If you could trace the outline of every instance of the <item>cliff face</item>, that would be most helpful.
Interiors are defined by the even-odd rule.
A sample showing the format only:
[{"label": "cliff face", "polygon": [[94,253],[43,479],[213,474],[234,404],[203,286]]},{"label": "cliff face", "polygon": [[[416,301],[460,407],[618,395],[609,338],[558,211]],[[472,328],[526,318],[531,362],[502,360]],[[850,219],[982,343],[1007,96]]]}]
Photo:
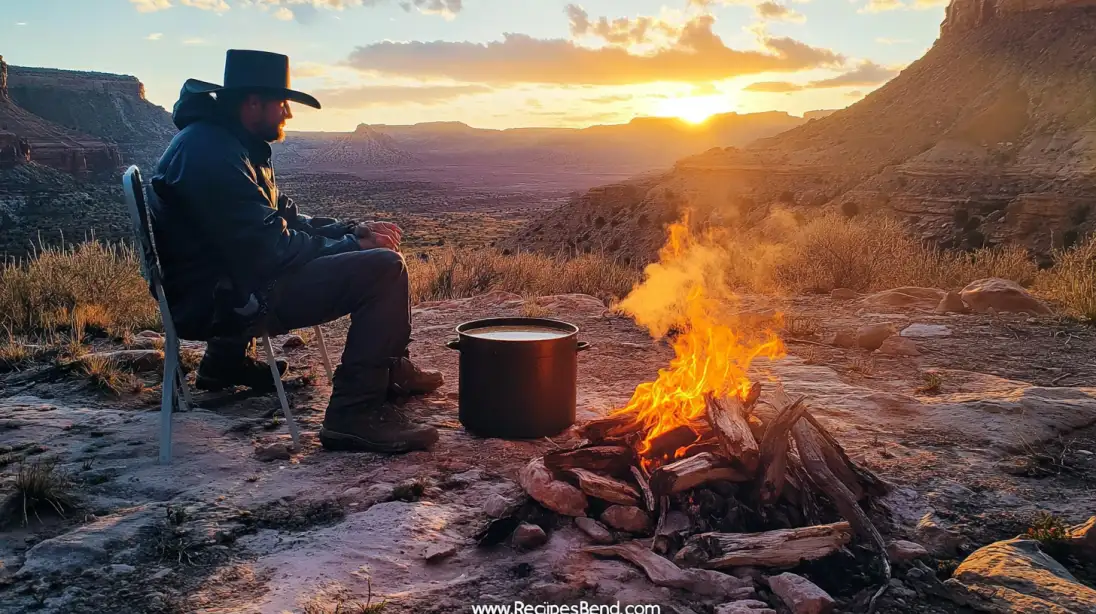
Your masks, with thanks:
[{"label": "cliff face", "polygon": [[0,165],[11,165],[29,160],[75,174],[109,172],[117,169],[122,163],[118,148],[99,139],[56,125],[24,109],[14,102],[10,94],[11,79],[8,66],[0,55],[0,133],[4,133],[6,145],[0,153]]},{"label": "cliff face", "polygon": [[9,66],[8,89],[13,102],[36,115],[67,128],[117,144],[125,161],[148,165],[158,158],[176,131],[168,112],[145,98],[144,86],[136,77],[112,74]]},{"label": "cliff face", "polygon": [[654,258],[664,230],[657,222],[688,208],[697,222],[746,224],[778,206],[802,211],[837,210],[851,216],[879,210],[903,220],[916,235],[942,246],[965,249],[1004,243],[1022,244],[1041,256],[1074,243],[1096,229],[1096,93],[1091,81],[1096,62],[1096,8],[1089,2],[986,1],[991,10],[971,15],[972,0],[953,0],[943,34],[929,52],[880,89],[850,107],[740,149],[718,149],[680,160],[658,183],[622,203],[613,190],[593,192],[530,226],[509,245],[554,251],[571,239],[581,250],[606,251],[634,261]]}]

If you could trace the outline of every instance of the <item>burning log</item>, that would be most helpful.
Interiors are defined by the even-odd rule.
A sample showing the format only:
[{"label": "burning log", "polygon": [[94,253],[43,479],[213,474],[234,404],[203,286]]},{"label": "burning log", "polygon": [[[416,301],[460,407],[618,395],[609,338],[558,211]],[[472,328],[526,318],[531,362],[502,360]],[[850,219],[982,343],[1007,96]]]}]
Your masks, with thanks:
[{"label": "burning log", "polygon": [[628,475],[629,469],[635,462],[635,454],[632,448],[627,446],[592,446],[571,450],[550,452],[543,457],[545,466],[557,474],[562,474],[571,469],[579,468],[608,475],[623,477]]},{"label": "burning log", "polygon": [[647,511],[655,512],[655,499],[646,475],[638,466],[631,466],[631,472],[643,496],[644,505]]},{"label": "burning log", "polygon": [[566,482],[554,479],[551,473],[546,467],[543,458],[536,458],[524,467],[519,473],[519,483],[528,495],[545,507],[557,513],[569,516],[584,516],[588,503],[586,497],[582,491]]},{"label": "burning log", "polygon": [[567,470],[568,473],[576,478],[580,489],[587,495],[613,503],[628,506],[638,506],[640,501],[640,494],[635,488],[628,484],[615,479],[603,476],[588,470],[576,467]]},{"label": "burning log", "polygon": [[630,437],[638,437],[642,426],[633,414],[621,413],[590,421],[580,426],[577,430],[577,434],[581,437],[588,440],[596,445],[614,439],[626,439]]},{"label": "burning log", "polygon": [[763,472],[759,488],[759,500],[765,504],[771,504],[780,499],[786,477],[788,449],[790,445],[789,430],[807,410],[802,398],[783,408],[777,416],[766,428],[761,444],[760,461]]},{"label": "burning log", "polygon": [[793,567],[804,561],[819,559],[839,550],[851,541],[853,531],[846,521],[832,524],[754,533],[706,533],[694,536],[688,539],[684,548],[675,555],[675,563],[682,567],[701,567],[709,569],[719,569],[742,566],[763,567]]},{"label": "burning log", "polygon": [[664,496],[684,491],[708,482],[720,480],[739,482],[749,481],[753,477],[746,474],[725,460],[708,453],[701,453],[675,462],[659,468],[652,473],[650,483],[652,492],[657,496]]},{"label": "burning log", "polygon": [[741,399],[736,396],[727,397],[725,404],[709,394],[706,398],[706,413],[709,424],[723,447],[726,458],[742,467],[747,474],[756,473],[760,460],[760,450],[749,425],[747,412]]},{"label": "burning log", "polygon": [[680,448],[686,447],[698,441],[701,437],[695,430],[688,425],[681,425],[651,439],[649,449],[644,452],[644,457],[652,459],[659,459],[665,456],[672,456]]},{"label": "burning log", "polygon": [[646,548],[636,541],[623,544],[587,547],[583,551],[597,556],[618,558],[626,560],[641,568],[650,580],[657,586],[682,589],[696,594],[724,598],[744,599],[753,596],[754,590],[751,582],[718,572],[700,569],[681,569],[677,565]]}]

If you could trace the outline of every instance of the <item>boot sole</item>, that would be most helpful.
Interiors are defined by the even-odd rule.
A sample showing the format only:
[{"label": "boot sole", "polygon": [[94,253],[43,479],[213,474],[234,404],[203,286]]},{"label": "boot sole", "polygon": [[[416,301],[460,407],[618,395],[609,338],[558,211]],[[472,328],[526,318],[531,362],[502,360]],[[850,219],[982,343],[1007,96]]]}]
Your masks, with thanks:
[{"label": "boot sole", "polygon": [[333,451],[355,451],[389,453],[402,453],[427,449],[437,441],[437,439],[423,445],[417,445],[409,443],[387,443],[375,442],[358,436],[331,431],[321,427],[318,437],[324,448]]}]

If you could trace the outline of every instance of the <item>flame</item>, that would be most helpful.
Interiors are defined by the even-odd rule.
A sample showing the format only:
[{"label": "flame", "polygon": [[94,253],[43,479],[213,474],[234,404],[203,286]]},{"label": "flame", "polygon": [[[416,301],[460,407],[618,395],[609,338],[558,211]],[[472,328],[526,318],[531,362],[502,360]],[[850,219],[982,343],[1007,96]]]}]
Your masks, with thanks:
[{"label": "flame", "polygon": [[[690,231],[686,220],[670,225],[667,244],[661,249],[659,261],[647,267],[644,278],[616,308],[647,328],[656,339],[673,333],[674,357],[666,368],[660,369],[656,380],[638,385],[629,403],[612,414],[634,414],[644,429],[644,439],[636,446],[641,455],[649,451],[654,438],[679,426],[703,420],[705,415],[705,396],[709,393],[718,398],[735,394],[745,399],[751,384],[746,372],[757,357],[780,358],[786,354],[785,346],[773,330],[748,324],[736,314],[737,297],[725,281],[723,271],[731,255],[720,246],[720,236],[711,232],[697,240]],[[677,457],[684,452],[680,449],[672,454]]]}]

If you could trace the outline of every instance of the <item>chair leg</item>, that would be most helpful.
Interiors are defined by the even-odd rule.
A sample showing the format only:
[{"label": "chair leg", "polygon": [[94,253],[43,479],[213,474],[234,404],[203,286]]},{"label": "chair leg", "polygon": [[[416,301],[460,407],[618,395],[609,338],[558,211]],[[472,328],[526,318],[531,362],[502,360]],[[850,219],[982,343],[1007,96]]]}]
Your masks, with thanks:
[{"label": "chair leg", "polygon": [[186,412],[194,407],[192,399],[186,379],[186,378],[181,368],[181,358],[180,363],[176,370],[176,376],[180,394],[180,398],[179,400],[180,406],[179,411]]},{"label": "chair leg", "polygon": [[290,431],[292,441],[295,447],[299,445],[299,429],[292,414],[277,365],[269,335],[264,333],[263,340],[268,364],[275,382],[277,392],[283,413]]},{"label": "chair leg", "polygon": [[323,333],[321,328],[318,324],[314,329],[321,356],[328,378],[329,382],[333,383],[334,374],[332,365]]},{"label": "chair leg", "polygon": [[174,406],[178,369],[178,352],[166,351],[165,356],[164,374],[162,388],[162,397],[160,421],[160,442],[159,463],[165,465],[170,464],[172,455],[172,411]]}]

